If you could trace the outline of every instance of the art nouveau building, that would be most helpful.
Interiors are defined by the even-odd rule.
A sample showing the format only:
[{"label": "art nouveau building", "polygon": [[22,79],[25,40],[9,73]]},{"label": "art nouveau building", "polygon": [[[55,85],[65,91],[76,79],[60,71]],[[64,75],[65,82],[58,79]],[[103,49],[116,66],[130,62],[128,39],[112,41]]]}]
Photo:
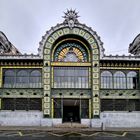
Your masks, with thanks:
[{"label": "art nouveau building", "polygon": [[140,127],[140,77],[139,79],[140,71],[140,58],[139,54],[140,40],[140,35],[138,35],[130,45],[129,50],[133,55],[125,56],[114,55],[106,56],[104,52],[103,44],[96,32],[84,24],[81,24],[78,20],[78,16],[76,12],[69,9],[65,14],[64,18],[64,22],[53,27],[42,37],[37,55],[31,54],[32,55],[23,54],[16,49],[2,32],[0,32],[0,110],[0,125],[6,126],[5,125],[52,126],[66,122],[76,122],[94,127],[100,127],[104,124],[104,127]]}]

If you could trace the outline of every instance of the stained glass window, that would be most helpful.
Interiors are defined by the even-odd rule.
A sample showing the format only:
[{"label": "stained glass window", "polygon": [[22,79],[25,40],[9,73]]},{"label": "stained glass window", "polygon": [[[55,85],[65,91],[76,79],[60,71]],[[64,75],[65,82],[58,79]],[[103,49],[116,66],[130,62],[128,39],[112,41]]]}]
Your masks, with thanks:
[{"label": "stained glass window", "polygon": [[61,45],[57,48],[59,49],[56,49],[54,57],[55,57],[54,59],[55,61],[64,62],[87,62],[88,56],[87,58],[87,54],[85,50],[80,44],[74,43],[66,43]]}]

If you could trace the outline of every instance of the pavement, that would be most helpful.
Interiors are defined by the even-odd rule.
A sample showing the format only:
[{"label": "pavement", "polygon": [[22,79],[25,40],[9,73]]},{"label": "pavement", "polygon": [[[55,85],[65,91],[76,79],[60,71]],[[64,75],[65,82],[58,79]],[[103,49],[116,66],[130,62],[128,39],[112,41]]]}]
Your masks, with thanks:
[{"label": "pavement", "polygon": [[47,140],[45,139],[52,140],[94,140],[92,139],[97,140],[140,140],[140,132],[135,132],[117,131],[109,131],[104,132],[98,131],[83,131],[79,132],[71,131],[67,132],[49,131],[33,130],[1,130],[0,133],[0,140]]},{"label": "pavement", "polygon": [[12,130],[11,131],[21,130],[25,130],[38,131],[58,131],[62,132],[77,131],[75,132],[84,131],[90,131],[88,132],[92,131],[90,132],[95,131],[125,131],[132,132],[130,131],[140,132],[140,128],[114,128],[116,127],[112,128],[113,127],[109,128],[98,128],[82,127],[78,127],[80,126],[76,127],[75,125],[70,125],[69,127],[65,126],[67,127],[64,126],[60,127],[54,127],[38,126],[0,126],[0,131],[8,130],[8,131]]},{"label": "pavement", "polygon": [[107,129],[103,131],[103,128],[92,128],[86,127],[82,125],[72,124],[62,124],[64,125],[59,125],[54,127],[32,126],[0,126],[0,140],[29,140],[47,140],[45,139],[52,140],[95,140],[140,140],[140,128],[104,128]]}]

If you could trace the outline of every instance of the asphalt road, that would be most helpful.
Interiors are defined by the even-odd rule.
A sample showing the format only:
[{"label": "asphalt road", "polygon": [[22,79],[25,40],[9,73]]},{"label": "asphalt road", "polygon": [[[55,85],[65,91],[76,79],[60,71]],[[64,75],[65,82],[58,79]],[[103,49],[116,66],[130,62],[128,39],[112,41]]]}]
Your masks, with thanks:
[{"label": "asphalt road", "polygon": [[80,132],[55,132],[37,131],[27,131],[23,130],[25,131],[0,131],[0,140],[140,140],[140,132],[82,132],[84,131]]}]

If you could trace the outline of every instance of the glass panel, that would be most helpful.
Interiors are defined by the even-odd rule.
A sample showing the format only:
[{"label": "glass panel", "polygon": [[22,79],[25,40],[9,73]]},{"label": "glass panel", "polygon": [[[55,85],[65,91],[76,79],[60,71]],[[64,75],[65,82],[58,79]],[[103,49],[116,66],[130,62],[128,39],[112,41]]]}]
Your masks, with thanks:
[{"label": "glass panel", "polygon": [[89,100],[81,100],[81,118],[89,118]]},{"label": "glass panel", "polygon": [[113,111],[114,107],[114,100],[108,99],[101,99],[101,111]]},{"label": "glass panel", "polygon": [[113,99],[115,100],[109,99],[101,99],[101,111],[130,111],[128,112],[133,111],[140,111],[140,100],[138,99],[132,99],[128,100],[124,99]]},{"label": "glass panel", "polygon": [[117,71],[114,75],[114,89],[126,89],[126,78],[124,73],[120,71]]},{"label": "glass panel", "polygon": [[4,71],[3,81],[4,85],[4,87],[9,88],[13,87],[13,85],[14,87],[16,82],[15,71],[13,70],[8,70]]},{"label": "glass panel", "polygon": [[42,86],[41,70],[37,69],[4,69],[3,76],[3,86],[7,88],[41,88]]},{"label": "glass panel", "polygon": [[89,80],[88,69],[87,67],[54,67],[54,88],[90,88],[89,84]]},{"label": "glass panel", "polygon": [[42,99],[40,98],[6,98],[2,99],[2,110],[42,110]]},{"label": "glass panel", "polygon": [[30,83],[29,81],[30,87],[36,88],[34,87],[40,87],[41,89],[41,83],[42,81],[41,76],[41,72],[38,70],[33,70],[30,74]]},{"label": "glass panel", "polygon": [[137,77],[137,73],[133,71],[132,71],[128,73],[127,76],[127,88],[130,89],[136,89],[137,87],[137,80],[138,82]]},{"label": "glass panel", "polygon": [[63,62],[87,62],[88,59],[86,51],[83,46],[84,45],[77,43],[79,42],[68,42],[70,43],[66,42],[68,43],[63,43],[59,46],[58,47],[55,52],[54,56],[54,60],[56,61]]},{"label": "glass panel", "polygon": [[103,71],[101,74],[101,88],[111,88],[109,89],[113,88],[113,82],[112,79],[113,81],[112,77],[112,73],[108,71]]},{"label": "glass panel", "polygon": [[25,88],[23,87],[28,87],[29,81],[29,72],[26,70],[21,70],[17,72],[16,85],[18,87]]},{"label": "glass panel", "polygon": [[61,99],[54,99],[54,118],[62,118],[61,107]]}]

